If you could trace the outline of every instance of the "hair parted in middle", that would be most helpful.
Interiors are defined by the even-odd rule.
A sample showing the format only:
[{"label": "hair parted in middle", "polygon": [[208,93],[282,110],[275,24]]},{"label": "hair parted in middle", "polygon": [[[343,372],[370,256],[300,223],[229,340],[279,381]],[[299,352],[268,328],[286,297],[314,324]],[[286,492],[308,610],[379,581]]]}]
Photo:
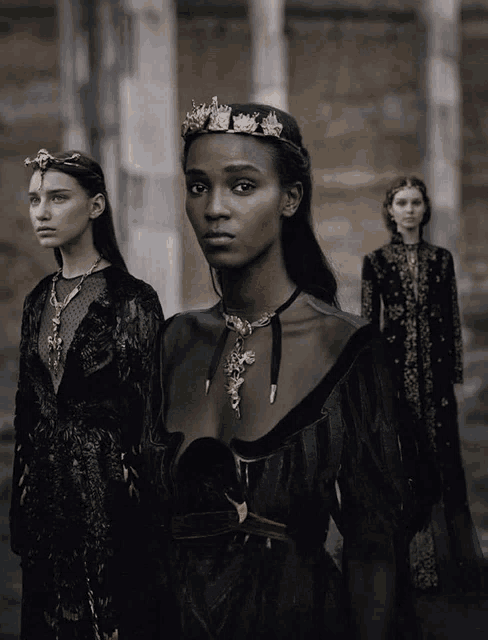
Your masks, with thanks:
[{"label": "hair parted in middle", "polygon": [[[207,121],[200,117],[199,125],[188,131],[188,115],[183,129],[184,133],[183,169],[185,170],[189,150],[193,141],[201,135],[223,132],[234,135],[250,135],[271,150],[275,168],[282,189],[286,189],[298,182],[302,183],[303,197],[297,210],[293,216],[283,218],[281,234],[284,259],[289,277],[298,287],[331,305],[338,306],[336,277],[318,242],[313,227],[311,204],[312,200],[312,182],[310,156],[304,145],[298,124],[293,116],[275,107],[254,103],[224,105],[233,122],[242,122],[241,116],[258,125],[261,131],[252,130],[246,131],[242,129],[235,131],[228,128],[224,131],[209,129]],[[266,125],[261,127],[263,121],[277,123],[268,135]]]},{"label": "hair parted in middle", "polygon": [[[113,265],[127,271],[127,267],[117,243],[113,221],[113,213],[107,190],[103,171],[99,163],[86,154],[73,150],[51,154],[46,149],[40,149],[35,158],[27,158],[23,163],[34,171],[40,171],[43,176],[47,170],[57,171],[68,175],[76,180],[90,198],[100,193],[105,197],[105,208],[103,213],[92,222],[94,246],[101,256],[109,261]],[[56,261],[62,267],[62,256],[60,251],[58,247],[54,251]]]},{"label": "hair parted in middle", "polygon": [[387,229],[392,233],[397,233],[397,226],[390,212],[390,208],[392,205],[395,195],[404,188],[417,188],[421,193],[425,207],[425,211],[419,229],[421,238],[424,226],[430,221],[431,215],[431,204],[427,192],[427,188],[425,184],[420,178],[413,176],[400,176],[392,183],[386,194],[382,209],[382,213]]}]

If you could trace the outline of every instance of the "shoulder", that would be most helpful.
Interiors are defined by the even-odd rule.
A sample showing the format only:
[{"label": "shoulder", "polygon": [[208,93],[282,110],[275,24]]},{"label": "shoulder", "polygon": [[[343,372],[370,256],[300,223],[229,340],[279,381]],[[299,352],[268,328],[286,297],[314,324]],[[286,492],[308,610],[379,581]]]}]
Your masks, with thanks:
[{"label": "shoulder", "polygon": [[327,322],[338,327],[343,327],[345,331],[352,333],[368,323],[361,317],[341,310],[307,293],[307,303],[322,315]]},{"label": "shoulder", "polygon": [[219,310],[219,303],[210,308],[198,310],[192,310],[176,314],[164,322],[163,332],[166,342],[182,341],[185,342],[192,338],[196,340],[203,339],[221,332],[223,323],[221,314]]},{"label": "shoulder", "polygon": [[159,313],[160,307],[159,297],[153,287],[144,281],[135,277],[128,272],[116,267],[112,266],[105,269],[105,276],[109,293],[113,298],[115,302],[123,305],[129,303],[133,303],[141,305],[148,311],[153,310]]},{"label": "shoulder", "polygon": [[28,309],[30,305],[34,304],[38,300],[40,296],[43,296],[51,283],[55,273],[51,273],[43,278],[27,295],[24,301],[24,309]]}]

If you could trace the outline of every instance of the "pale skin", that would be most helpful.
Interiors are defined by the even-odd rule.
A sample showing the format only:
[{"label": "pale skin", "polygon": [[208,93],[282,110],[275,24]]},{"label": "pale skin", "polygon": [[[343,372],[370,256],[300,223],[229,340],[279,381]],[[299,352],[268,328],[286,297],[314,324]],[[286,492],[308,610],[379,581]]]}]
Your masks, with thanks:
[{"label": "pale skin", "polygon": [[[75,178],[59,171],[48,169],[42,177],[41,171],[35,171],[29,184],[29,210],[31,222],[41,247],[61,250],[63,265],[63,277],[74,278],[88,271],[99,256],[93,242],[93,221],[105,211],[105,197],[100,193],[90,198]],[[102,259],[96,270],[100,270],[109,265],[108,260]]]},{"label": "pale skin", "polygon": [[[275,310],[294,292],[295,285],[288,276],[285,265],[281,239],[281,225],[284,218],[294,216],[300,204],[304,189],[299,181],[283,190],[274,166],[273,156],[266,144],[252,137],[227,134],[200,135],[189,149],[185,170],[187,192],[186,211],[200,245],[210,265],[220,272],[224,300],[227,307],[238,311],[242,317],[252,320],[262,316],[263,312]],[[391,541],[370,539],[359,532],[355,541],[349,540],[350,551],[346,571],[346,579],[349,586],[351,607],[357,638],[361,640],[386,640],[389,634],[388,621],[392,606],[394,590],[394,557]],[[217,437],[218,417],[214,420],[204,421],[197,434],[185,433],[186,441],[203,436]],[[209,405],[219,392],[218,406],[212,414],[220,416],[227,399],[215,381],[205,408],[212,415]]]},{"label": "pale skin", "polygon": [[420,236],[420,227],[425,211],[425,205],[421,191],[415,187],[404,187],[395,194],[391,205],[389,206],[388,211],[396,223],[398,232],[402,235],[405,244],[415,244],[419,242]]}]

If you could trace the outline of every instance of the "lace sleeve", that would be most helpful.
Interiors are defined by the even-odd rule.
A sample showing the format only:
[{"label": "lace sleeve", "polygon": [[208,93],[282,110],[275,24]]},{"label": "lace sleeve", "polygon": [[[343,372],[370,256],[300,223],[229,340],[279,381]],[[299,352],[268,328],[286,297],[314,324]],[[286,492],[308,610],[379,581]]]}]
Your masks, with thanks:
[{"label": "lace sleeve", "polygon": [[363,261],[361,291],[361,315],[375,326],[380,327],[380,296],[377,279],[374,267],[369,256],[365,256]]}]

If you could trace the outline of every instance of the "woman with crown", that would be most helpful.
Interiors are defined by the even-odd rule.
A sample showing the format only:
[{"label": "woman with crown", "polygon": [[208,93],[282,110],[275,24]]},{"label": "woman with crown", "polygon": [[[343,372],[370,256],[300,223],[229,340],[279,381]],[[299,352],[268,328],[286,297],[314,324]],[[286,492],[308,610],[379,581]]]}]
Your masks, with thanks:
[{"label": "woman with crown", "polygon": [[[161,629],[152,636],[179,639],[292,640],[332,639],[389,640],[398,637],[401,597],[395,569],[395,541],[409,500],[399,452],[389,382],[375,332],[359,318],[339,310],[336,298],[337,283],[313,232],[311,216],[311,164],[295,119],[283,111],[259,104],[219,106],[215,97],[210,106],[195,106],[183,124],[186,212],[215,278],[221,301],[211,309],[180,314],[166,322],[161,339],[161,401],[159,417],[143,437],[144,471],[153,491],[149,507],[153,517],[155,554],[160,558]],[[324,547],[332,517],[343,537],[342,573]]]},{"label": "woman with crown", "polygon": [[387,228],[391,234],[391,241],[364,257],[362,275],[362,313],[366,319],[383,331],[388,348],[387,352],[392,378],[404,405],[416,418],[412,425],[417,425],[417,437],[425,467],[431,469],[430,480],[422,482],[422,500],[432,513],[420,531],[413,534],[410,546],[410,568],[414,585],[422,591],[453,592],[476,591],[480,589],[482,553],[470,512],[460,446],[454,385],[463,381],[461,326],[453,259],[448,249],[434,246],[422,239],[423,230],[432,215],[426,184],[417,177],[401,176],[395,180],[386,193],[382,213]]},{"label": "woman with crown", "polygon": [[52,248],[60,270],[44,278],[25,299],[21,332],[20,367],[15,420],[16,439],[11,512],[11,543],[13,551],[20,555],[23,575],[21,627],[21,640],[110,640],[139,637],[131,631],[130,603],[140,609],[131,590],[136,560],[138,498],[134,482],[134,470],[143,423],[149,417],[150,387],[148,379],[157,333],[163,319],[159,300],[153,288],[129,274],[116,242],[111,210],[102,169],[94,160],[79,152],[55,153],[40,150],[35,158],[25,160],[33,170],[29,188],[30,218],[41,247]]}]

